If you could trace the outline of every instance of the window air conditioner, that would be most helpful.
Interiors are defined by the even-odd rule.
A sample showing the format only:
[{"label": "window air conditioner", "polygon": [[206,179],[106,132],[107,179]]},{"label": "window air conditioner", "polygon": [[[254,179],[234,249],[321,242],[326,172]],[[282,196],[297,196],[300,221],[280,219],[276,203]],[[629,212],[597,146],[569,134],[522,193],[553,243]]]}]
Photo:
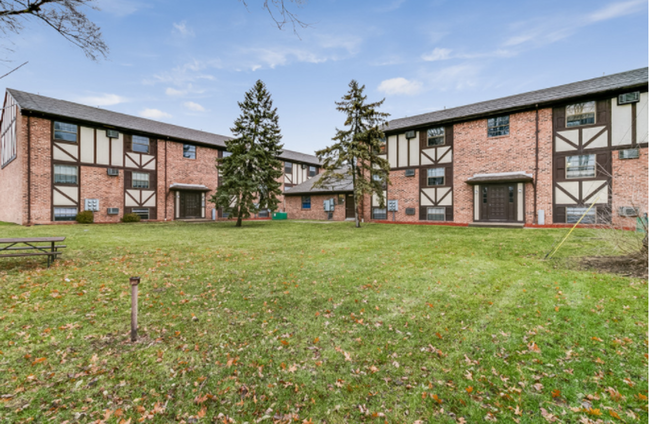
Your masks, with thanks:
[{"label": "window air conditioner", "polygon": [[106,130],[106,136],[109,138],[119,138],[119,133],[117,130],[113,130],[110,129]]},{"label": "window air conditioner", "polygon": [[115,215],[119,214],[119,208],[107,208],[107,214],[110,215]]},{"label": "window air conditioner", "polygon": [[618,105],[622,105],[627,104],[639,102],[640,98],[640,93],[641,92],[637,91],[635,92],[627,93],[619,95],[618,98]]},{"label": "window air conditioner", "polygon": [[407,139],[410,139],[415,138],[415,131],[413,130],[409,131],[407,131],[405,135]]},{"label": "window air conditioner", "polygon": [[107,175],[112,176],[118,176],[119,174],[119,169],[115,168],[108,168],[107,171]]},{"label": "window air conditioner", "polygon": [[413,169],[406,169],[405,172],[405,176],[407,177],[411,177],[415,176],[415,170]]},{"label": "window air conditioner", "polygon": [[638,209],[634,207],[625,206],[619,208],[619,216],[628,217],[637,217],[638,215]]},{"label": "window air conditioner", "polygon": [[633,148],[635,149],[631,149],[619,150],[619,159],[635,159],[639,158],[639,149],[637,148]]}]

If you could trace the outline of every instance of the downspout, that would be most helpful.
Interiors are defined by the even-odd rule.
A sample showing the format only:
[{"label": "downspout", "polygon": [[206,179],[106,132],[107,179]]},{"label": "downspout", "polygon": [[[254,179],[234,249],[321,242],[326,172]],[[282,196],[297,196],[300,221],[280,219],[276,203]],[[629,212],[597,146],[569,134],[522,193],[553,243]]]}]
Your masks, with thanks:
[{"label": "downspout", "polygon": [[167,150],[168,140],[165,140],[165,188],[164,186],[165,193],[164,216],[165,222],[167,219],[168,197],[169,189],[168,191],[167,170]]},{"label": "downspout", "polygon": [[535,149],[535,175],[533,183],[533,191],[534,197],[533,201],[534,215],[534,220],[533,224],[539,223],[538,219],[537,202],[537,186],[539,166],[539,113],[538,104],[536,104],[536,108],[535,125],[536,123],[535,140],[536,144]]},{"label": "downspout", "polygon": [[31,124],[30,120],[30,116],[28,114],[27,119],[27,226],[31,225],[31,133],[30,128]]}]

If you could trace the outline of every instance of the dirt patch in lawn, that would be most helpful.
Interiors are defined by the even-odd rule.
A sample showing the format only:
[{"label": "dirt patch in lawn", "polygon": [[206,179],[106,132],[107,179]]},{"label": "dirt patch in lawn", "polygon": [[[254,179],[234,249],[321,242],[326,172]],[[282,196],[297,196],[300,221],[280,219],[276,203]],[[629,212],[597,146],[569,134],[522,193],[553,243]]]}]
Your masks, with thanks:
[{"label": "dirt patch in lawn", "polygon": [[602,256],[584,257],[579,259],[579,268],[587,270],[596,270],[600,272],[605,272],[646,279],[648,278],[648,258],[641,255],[626,255],[624,256]]}]

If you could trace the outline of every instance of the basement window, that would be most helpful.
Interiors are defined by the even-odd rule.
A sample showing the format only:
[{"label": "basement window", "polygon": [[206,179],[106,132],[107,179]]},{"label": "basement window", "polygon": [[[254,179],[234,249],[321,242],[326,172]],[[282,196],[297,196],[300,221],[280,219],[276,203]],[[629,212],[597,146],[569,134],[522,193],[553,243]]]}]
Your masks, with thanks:
[{"label": "basement window", "polygon": [[68,208],[54,207],[54,221],[74,221],[76,217],[77,213],[77,208]]},{"label": "basement window", "polygon": [[148,220],[149,218],[149,208],[138,208],[140,209],[133,208],[132,211],[132,213],[137,215],[139,216],[141,220]]},{"label": "basement window", "polygon": [[589,155],[584,155],[568,156],[566,159],[566,179],[577,178],[587,178],[596,176],[596,172],[595,155],[591,154]]},{"label": "basement window", "polygon": [[67,123],[55,121],[54,124],[54,139],[64,141],[76,143],[77,142],[78,126],[74,124]]},{"label": "basement window", "polygon": [[587,125],[595,123],[596,105],[594,101],[579,103],[566,106],[566,127],[573,127]]},{"label": "basement window", "polygon": [[580,222],[582,224],[596,224],[596,210],[594,207],[587,212],[589,208],[585,207],[566,207],[566,222],[574,224],[578,222],[583,215],[585,215]]},{"label": "basement window", "polygon": [[427,130],[427,146],[436,146],[445,144],[444,135],[445,137],[445,132],[444,127],[438,127],[432,128]]},{"label": "basement window", "polygon": [[445,208],[443,207],[428,207],[427,210],[427,220],[432,221],[445,221]]},{"label": "basement window", "polygon": [[387,209],[383,208],[373,208],[372,211],[372,219],[379,220],[386,220],[387,218]]}]

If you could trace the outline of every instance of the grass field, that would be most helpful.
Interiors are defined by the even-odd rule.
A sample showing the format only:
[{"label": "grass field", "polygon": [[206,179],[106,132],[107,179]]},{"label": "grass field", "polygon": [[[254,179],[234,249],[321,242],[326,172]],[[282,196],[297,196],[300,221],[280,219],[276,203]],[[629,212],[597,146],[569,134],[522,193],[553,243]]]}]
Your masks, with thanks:
[{"label": "grass field", "polygon": [[[174,422],[297,423],[532,422],[594,423],[648,422],[648,285],[643,280],[571,269],[540,259],[566,230],[502,230],[400,225],[368,225],[356,230],[351,223],[247,222],[240,230],[229,224],[150,224],[1,227],[0,237],[67,236],[64,258],[48,269],[43,258],[0,260],[0,422]],[[129,342],[130,298],[129,276],[140,275],[140,340]],[[596,242],[590,230],[578,230],[559,255],[587,255]]]}]

